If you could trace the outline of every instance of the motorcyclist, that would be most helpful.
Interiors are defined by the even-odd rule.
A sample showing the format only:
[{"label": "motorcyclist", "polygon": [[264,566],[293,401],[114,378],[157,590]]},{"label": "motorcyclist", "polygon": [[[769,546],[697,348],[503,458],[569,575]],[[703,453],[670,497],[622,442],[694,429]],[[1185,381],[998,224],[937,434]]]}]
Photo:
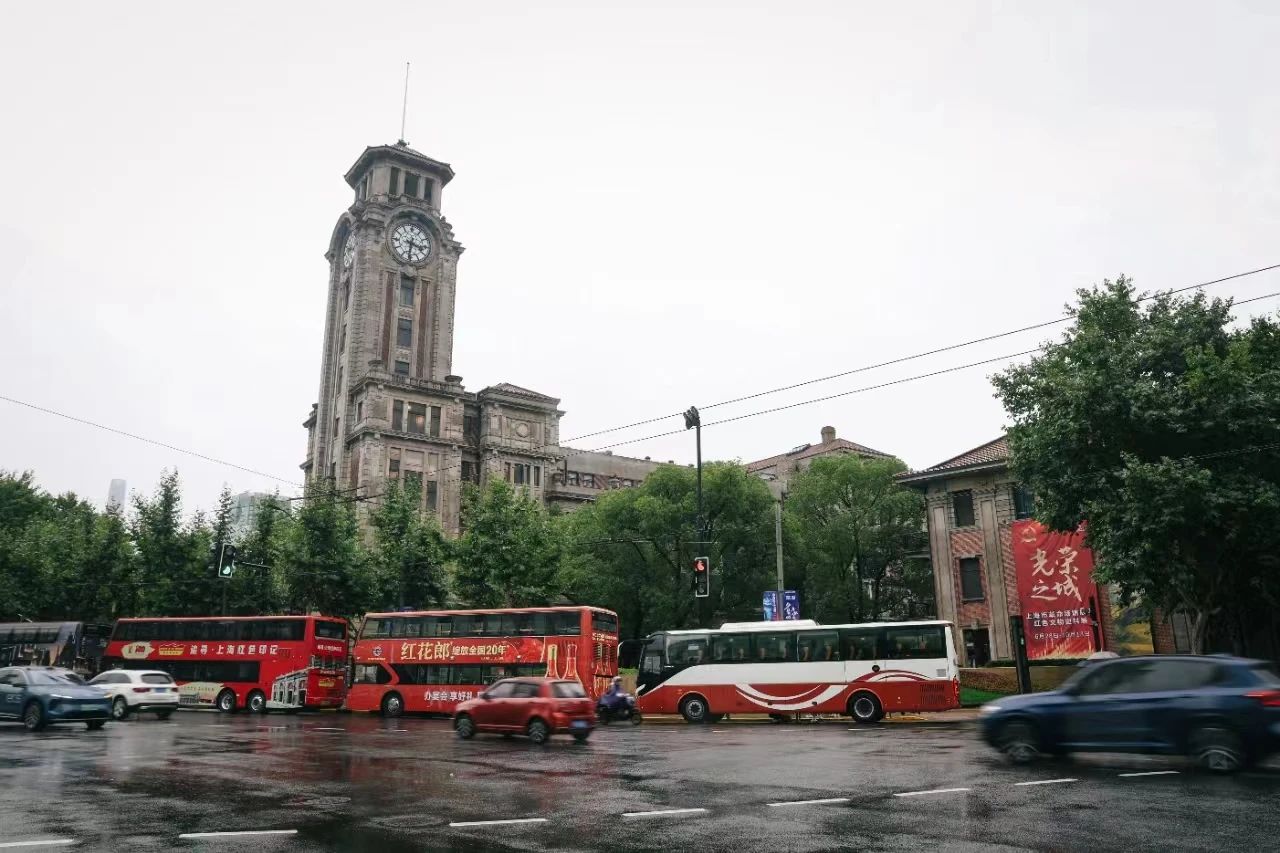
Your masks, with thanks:
[{"label": "motorcyclist", "polygon": [[602,696],[601,701],[609,710],[618,710],[624,707],[629,697],[623,685],[623,681],[621,676],[614,676],[609,687]]}]

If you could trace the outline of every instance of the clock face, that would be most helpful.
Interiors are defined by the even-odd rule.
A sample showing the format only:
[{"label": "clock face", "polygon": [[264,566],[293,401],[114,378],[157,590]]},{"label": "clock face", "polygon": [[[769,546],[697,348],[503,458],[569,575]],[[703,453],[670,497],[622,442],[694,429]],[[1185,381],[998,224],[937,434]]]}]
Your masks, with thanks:
[{"label": "clock face", "polygon": [[344,268],[351,268],[354,258],[354,234],[350,234],[347,238],[344,244],[342,252],[342,264]]},{"label": "clock face", "polygon": [[423,228],[413,223],[402,223],[394,228],[391,239],[392,248],[400,259],[410,264],[420,264],[427,259],[431,251],[431,241],[429,236]]}]

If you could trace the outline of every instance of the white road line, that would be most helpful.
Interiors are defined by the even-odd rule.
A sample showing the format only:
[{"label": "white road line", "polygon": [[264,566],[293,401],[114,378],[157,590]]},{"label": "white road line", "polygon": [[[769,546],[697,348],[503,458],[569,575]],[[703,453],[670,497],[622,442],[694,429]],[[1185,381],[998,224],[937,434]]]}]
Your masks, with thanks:
[{"label": "white road line", "polygon": [[72,839],[45,839],[41,840],[35,840],[12,842],[6,842],[0,843],[0,848],[18,848],[44,846],[66,846],[76,844],[76,840]]},{"label": "white road line", "polygon": [[1014,783],[1017,786],[1033,786],[1053,784],[1070,783],[1080,781],[1075,778],[1058,778],[1060,779],[1039,780]]},{"label": "white road line", "polygon": [[454,828],[499,825],[526,824],[535,823],[543,823],[548,822],[548,818],[525,818],[521,819],[510,819],[452,822],[448,826]]},{"label": "white road line", "polygon": [[669,816],[700,813],[705,813],[709,810],[705,808],[682,808],[678,809],[673,809],[623,813],[621,816],[625,818],[647,817],[658,816]]},{"label": "white road line", "polygon": [[948,788],[896,793],[892,796],[899,797],[909,797],[936,794],[940,794],[960,792],[968,792],[972,788],[964,787],[959,787],[955,788]]},{"label": "white road line", "polygon": [[817,799],[798,801],[788,801],[769,803],[765,804],[769,807],[782,807],[842,803],[850,802],[850,798],[838,797],[834,798]]},{"label": "white road line", "polygon": [[261,830],[186,833],[178,835],[179,839],[191,839],[233,837],[242,837],[264,835],[296,835],[299,830],[293,829],[286,830]]},{"label": "white road line", "polygon": [[1121,773],[1117,775],[1120,777],[1139,777],[1165,775],[1177,775],[1181,771],[1171,770],[1161,770],[1159,771],[1133,772],[1127,773]]}]

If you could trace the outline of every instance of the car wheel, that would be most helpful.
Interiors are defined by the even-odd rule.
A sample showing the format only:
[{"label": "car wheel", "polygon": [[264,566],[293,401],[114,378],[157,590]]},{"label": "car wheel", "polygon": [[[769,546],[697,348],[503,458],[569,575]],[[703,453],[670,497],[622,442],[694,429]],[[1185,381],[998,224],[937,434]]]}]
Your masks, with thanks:
[{"label": "car wheel", "polygon": [[229,689],[224,689],[217,697],[215,701],[215,706],[220,712],[227,713],[234,713],[237,709],[236,697],[233,691]]},{"label": "car wheel", "polygon": [[473,719],[466,715],[460,715],[455,722],[455,732],[460,739],[470,739],[476,734],[476,729]]},{"label": "car wheel", "polygon": [[1247,763],[1247,755],[1239,738],[1235,733],[1224,727],[1212,726],[1198,729],[1189,737],[1190,755],[1199,767],[1214,773],[1233,773],[1243,768]]},{"label": "car wheel", "polygon": [[861,691],[851,696],[848,702],[848,712],[855,722],[862,724],[872,724],[877,722],[885,716],[877,695],[868,691]]},{"label": "car wheel", "polygon": [[86,721],[86,726],[88,730],[93,731],[102,729],[105,725],[107,721],[103,720],[92,720],[90,721]]},{"label": "car wheel", "polygon": [[37,731],[45,727],[46,723],[44,711],[39,702],[31,701],[25,708],[23,714],[23,722],[28,731]]},{"label": "car wheel", "polygon": [[528,737],[534,744],[539,745],[545,744],[550,737],[550,730],[546,723],[539,719],[534,719],[528,724],[527,731]]},{"label": "car wheel", "polygon": [[999,748],[1014,764],[1025,764],[1033,761],[1040,756],[1040,738],[1034,725],[1026,721],[1016,720],[1005,724],[999,733],[997,740]]},{"label": "car wheel", "polygon": [[264,694],[260,691],[254,690],[248,696],[246,700],[246,708],[250,713],[259,714],[264,714],[267,710],[267,701]]},{"label": "car wheel", "polygon": [[573,735],[574,740],[579,744],[587,742],[591,732],[575,732]]},{"label": "car wheel", "polygon": [[633,709],[631,713],[631,722],[633,726],[640,725],[643,721],[643,716],[641,712]]},{"label": "car wheel", "polygon": [[680,704],[679,708],[680,712],[687,722],[693,724],[702,724],[707,722],[710,715],[709,706],[703,697],[695,694],[685,697]]},{"label": "car wheel", "polygon": [[112,701],[111,712],[112,718],[116,720],[124,720],[129,716],[130,710],[124,697],[118,696]]},{"label": "car wheel", "polygon": [[157,711],[157,716],[159,720],[167,720],[171,717],[173,713],[173,709],[165,709]]},{"label": "car wheel", "polygon": [[384,717],[399,717],[403,714],[404,708],[404,704],[402,696],[394,691],[385,695],[381,705],[381,712]]}]

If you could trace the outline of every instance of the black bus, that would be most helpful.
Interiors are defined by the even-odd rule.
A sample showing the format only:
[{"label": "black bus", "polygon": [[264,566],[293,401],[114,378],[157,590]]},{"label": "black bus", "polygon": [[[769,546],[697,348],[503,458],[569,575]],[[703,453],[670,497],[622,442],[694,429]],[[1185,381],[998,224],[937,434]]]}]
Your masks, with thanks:
[{"label": "black bus", "polygon": [[0,623],[0,666],[21,665],[37,665],[63,667],[88,675],[96,674],[102,667],[102,660],[111,632],[111,625],[79,622],[18,622],[14,623]]}]

